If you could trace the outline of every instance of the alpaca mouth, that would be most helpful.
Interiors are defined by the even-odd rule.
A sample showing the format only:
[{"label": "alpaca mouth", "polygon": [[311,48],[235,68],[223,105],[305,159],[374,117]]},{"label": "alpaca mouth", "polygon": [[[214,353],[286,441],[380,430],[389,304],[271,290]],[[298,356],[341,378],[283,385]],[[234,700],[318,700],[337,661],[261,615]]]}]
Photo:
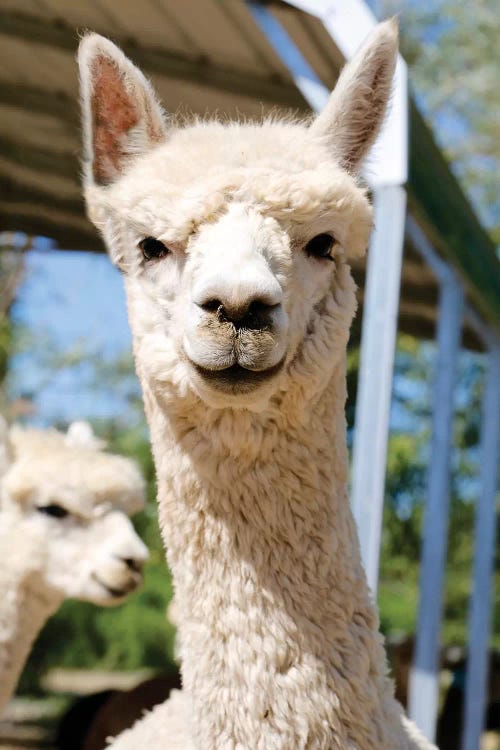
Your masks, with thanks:
[{"label": "alpaca mouth", "polygon": [[121,588],[112,587],[99,578],[97,574],[93,573],[92,572],[91,576],[93,580],[97,583],[105,590],[107,594],[114,598],[122,598],[139,587],[140,580],[131,579],[127,585]]},{"label": "alpaca mouth", "polygon": [[274,376],[281,370],[284,364],[285,358],[283,357],[278,363],[264,370],[251,370],[236,363],[224,369],[212,370],[203,367],[191,361],[191,363],[198,374],[214,389],[228,393],[235,394],[242,394],[250,392],[254,390]]}]

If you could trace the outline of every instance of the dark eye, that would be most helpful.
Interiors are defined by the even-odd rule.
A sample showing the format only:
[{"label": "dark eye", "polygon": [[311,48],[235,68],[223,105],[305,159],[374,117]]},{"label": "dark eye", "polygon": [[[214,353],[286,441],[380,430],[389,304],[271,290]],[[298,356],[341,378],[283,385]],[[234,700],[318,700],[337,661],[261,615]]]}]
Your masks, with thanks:
[{"label": "dark eye", "polygon": [[63,507],[59,505],[55,504],[51,504],[46,506],[40,506],[36,509],[40,512],[53,517],[60,519],[65,517],[69,515],[69,512]]},{"label": "dark eye", "polygon": [[151,237],[147,237],[138,243],[138,245],[146,262],[153,259],[160,259],[169,254],[169,250],[162,242]]},{"label": "dark eye", "polygon": [[335,243],[335,239],[329,234],[323,233],[315,236],[306,244],[305,249],[307,255],[330,260],[334,260],[331,254],[331,251]]}]

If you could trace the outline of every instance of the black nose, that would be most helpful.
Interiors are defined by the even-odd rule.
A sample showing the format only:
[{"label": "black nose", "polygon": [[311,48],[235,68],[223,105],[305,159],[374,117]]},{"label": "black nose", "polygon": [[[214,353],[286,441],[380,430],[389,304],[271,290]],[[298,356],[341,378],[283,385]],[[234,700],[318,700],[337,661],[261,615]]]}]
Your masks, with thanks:
[{"label": "black nose", "polygon": [[211,299],[201,305],[202,309],[215,315],[220,322],[225,322],[230,323],[237,329],[241,329],[262,330],[271,326],[271,311],[278,305],[269,305],[265,301],[258,299],[254,299],[244,303],[233,304],[216,299]]}]

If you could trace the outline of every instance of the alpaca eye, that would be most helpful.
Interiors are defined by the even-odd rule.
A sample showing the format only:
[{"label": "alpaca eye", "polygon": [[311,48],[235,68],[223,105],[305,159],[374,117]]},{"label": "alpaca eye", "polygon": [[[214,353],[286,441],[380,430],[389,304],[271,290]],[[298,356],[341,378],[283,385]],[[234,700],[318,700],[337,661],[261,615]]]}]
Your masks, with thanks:
[{"label": "alpaca eye", "polygon": [[332,248],[335,244],[335,240],[332,235],[324,233],[315,236],[305,245],[305,250],[308,256],[333,260],[331,253]]},{"label": "alpaca eye", "polygon": [[37,510],[41,513],[60,519],[65,517],[69,515],[69,513],[66,509],[59,505],[55,504],[49,504],[51,505],[37,507]]},{"label": "alpaca eye", "polygon": [[146,237],[137,244],[141,250],[144,259],[147,261],[154,259],[160,259],[169,254],[169,250],[162,242],[151,237]]}]

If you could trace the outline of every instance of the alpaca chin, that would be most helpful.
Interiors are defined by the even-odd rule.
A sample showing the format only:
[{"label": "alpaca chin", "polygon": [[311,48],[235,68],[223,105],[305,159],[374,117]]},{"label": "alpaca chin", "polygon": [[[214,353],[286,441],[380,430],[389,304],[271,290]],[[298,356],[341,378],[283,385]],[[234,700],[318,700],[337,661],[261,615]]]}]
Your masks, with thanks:
[{"label": "alpaca chin", "polygon": [[241,373],[233,368],[221,371],[207,371],[195,365],[191,366],[191,384],[196,393],[208,407],[218,409],[224,408],[243,409],[257,412],[261,412],[265,410],[278,387],[279,379],[283,372],[285,360],[281,360],[278,364],[264,371]]}]

